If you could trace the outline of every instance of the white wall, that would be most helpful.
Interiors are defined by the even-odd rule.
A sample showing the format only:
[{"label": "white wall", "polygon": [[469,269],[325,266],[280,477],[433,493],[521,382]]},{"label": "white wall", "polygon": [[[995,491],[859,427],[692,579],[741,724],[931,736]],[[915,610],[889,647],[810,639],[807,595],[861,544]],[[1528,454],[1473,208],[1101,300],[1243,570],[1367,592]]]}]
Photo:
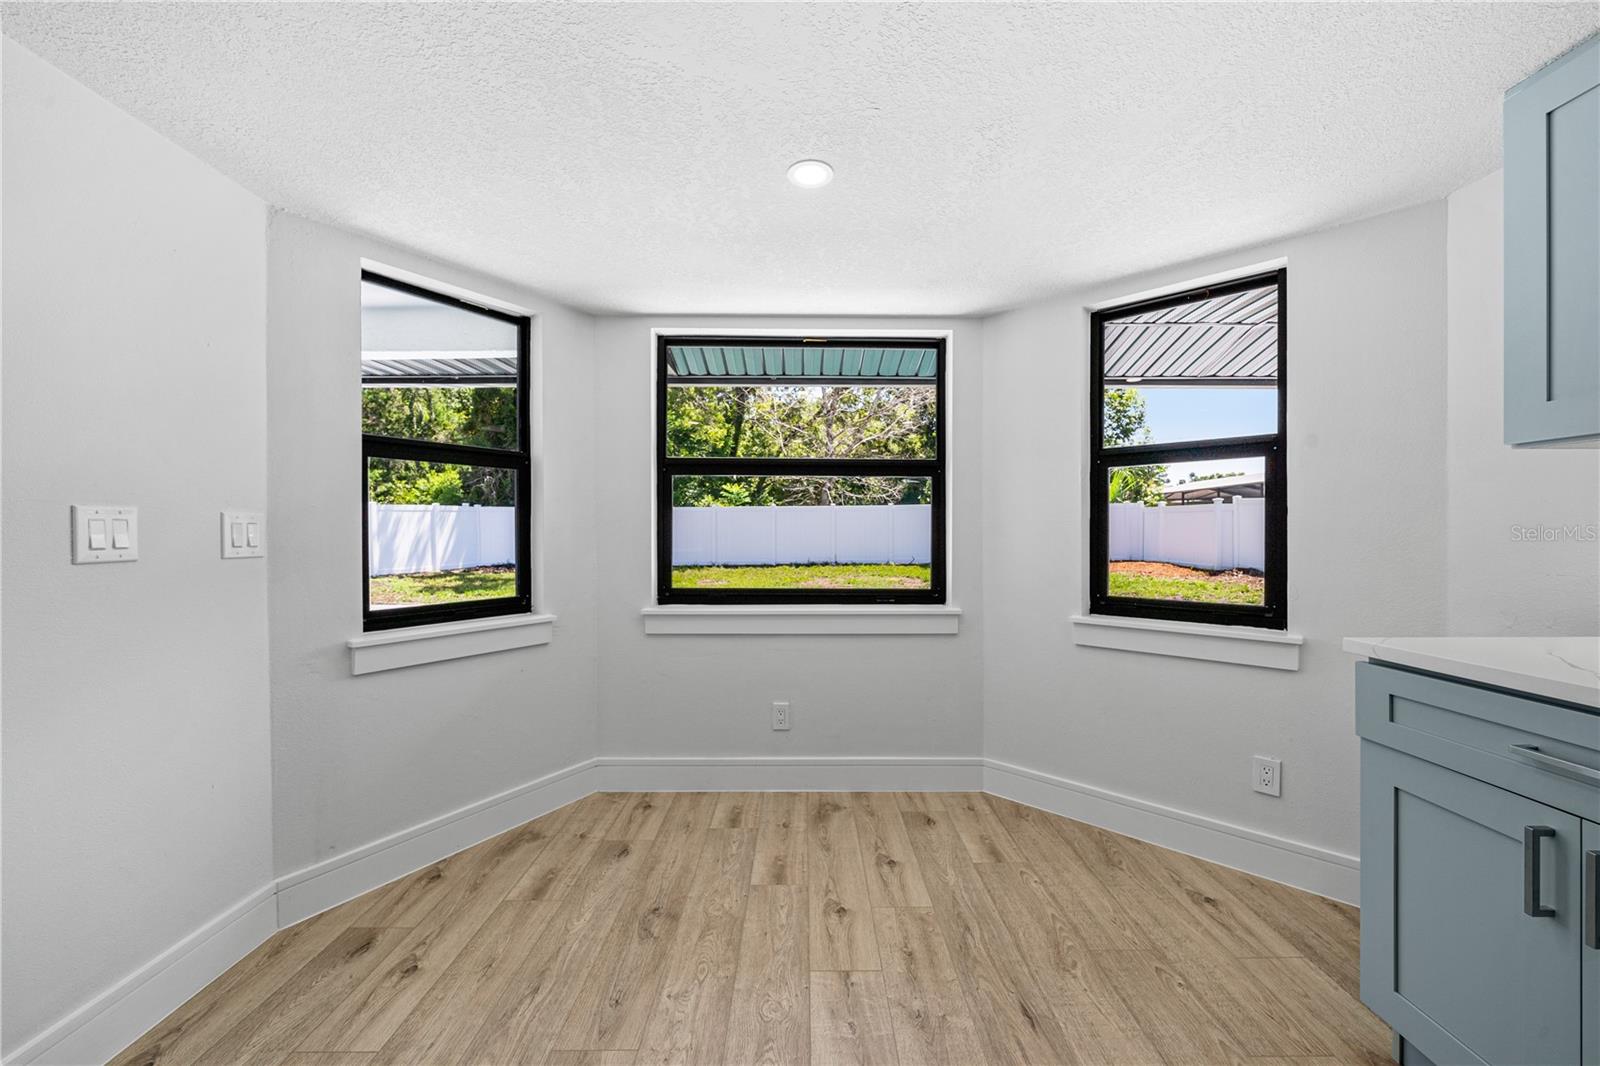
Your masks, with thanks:
[{"label": "white wall", "polygon": [[[219,510],[260,508],[266,504],[264,357],[266,212],[260,201],[8,39],[3,41],[4,649],[4,1028],[7,1053],[265,884],[271,878],[265,567],[262,561],[220,559]],[[137,505],[142,557],[132,564],[70,565],[68,516],[71,503]]]},{"label": "white wall", "polygon": [[[269,231],[267,377],[270,512],[276,516],[271,569],[271,679],[277,872],[285,875],[591,757],[595,748],[594,469],[595,436],[587,400],[593,391],[592,320],[519,288],[283,213],[273,214]],[[361,633],[360,350],[359,278],[363,257],[535,312],[536,495],[534,541],[546,564],[536,581],[536,608],[559,616],[552,644],[353,678],[344,642]]]},{"label": "white wall", "polygon": [[1449,503],[1447,518],[1448,632],[1463,635],[1589,635],[1600,629],[1600,448],[1512,448],[1503,444],[1503,179],[1498,171],[1448,197],[1448,313],[1447,464]]},{"label": "white wall", "polygon": [[[980,441],[982,327],[974,320],[757,319],[701,317],[690,319],[647,317],[602,318],[597,323],[595,407],[599,533],[598,607],[600,622],[600,752],[604,755],[977,755],[981,741],[980,640],[982,621]],[[652,580],[652,360],[654,327],[692,327],[720,333],[751,329],[788,329],[814,336],[836,329],[952,330],[949,405],[951,420],[950,511],[954,516],[951,600],[965,610],[959,635],[934,637],[645,636],[639,609],[655,602]],[[779,698],[792,701],[794,725],[788,733],[770,730],[769,704]]]},{"label": "white wall", "polygon": [[[1436,203],[1235,255],[1139,277],[1002,315],[984,323],[984,515],[1010,515],[1025,504],[1032,520],[985,522],[984,751],[993,758],[1344,854],[1358,850],[1358,771],[1352,708],[1352,662],[1338,647],[1345,635],[1440,632],[1444,613],[1444,206]],[[1288,273],[1289,628],[1306,638],[1301,671],[1293,673],[1073,646],[1068,617],[1085,606],[1087,305],[1286,256]],[[1252,794],[1247,775],[1253,753],[1284,759],[1282,799]]]}]

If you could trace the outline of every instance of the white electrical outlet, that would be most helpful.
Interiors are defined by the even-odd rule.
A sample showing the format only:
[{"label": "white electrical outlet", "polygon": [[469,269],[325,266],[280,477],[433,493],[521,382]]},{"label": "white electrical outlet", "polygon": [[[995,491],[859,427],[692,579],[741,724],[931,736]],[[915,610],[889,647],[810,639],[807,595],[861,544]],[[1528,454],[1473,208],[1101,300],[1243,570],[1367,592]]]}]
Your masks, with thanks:
[{"label": "white electrical outlet", "polygon": [[777,731],[790,730],[790,705],[788,701],[773,701],[772,706],[772,729]]},{"label": "white electrical outlet", "polygon": [[1282,767],[1281,760],[1259,756],[1252,759],[1252,788],[1257,792],[1272,796],[1281,796],[1281,777]]}]

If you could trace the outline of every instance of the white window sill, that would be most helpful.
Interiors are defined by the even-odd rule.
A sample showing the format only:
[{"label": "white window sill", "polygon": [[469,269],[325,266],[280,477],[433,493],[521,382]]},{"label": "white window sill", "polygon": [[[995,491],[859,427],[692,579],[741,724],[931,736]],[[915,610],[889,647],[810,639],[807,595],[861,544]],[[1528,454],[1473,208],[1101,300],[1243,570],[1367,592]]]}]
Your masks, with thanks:
[{"label": "white window sill", "polygon": [[1247,627],[1211,625],[1137,618],[1075,615],[1071,617],[1074,643],[1078,645],[1293,671],[1298,670],[1303,637],[1281,631]]},{"label": "white window sill", "polygon": [[472,620],[367,633],[346,642],[350,652],[352,674],[359,675],[550,643],[555,616],[548,614],[526,614]]},{"label": "white window sill", "polygon": [[669,605],[642,608],[645,634],[654,635],[949,635],[958,633],[961,608],[943,605],[729,605]]}]

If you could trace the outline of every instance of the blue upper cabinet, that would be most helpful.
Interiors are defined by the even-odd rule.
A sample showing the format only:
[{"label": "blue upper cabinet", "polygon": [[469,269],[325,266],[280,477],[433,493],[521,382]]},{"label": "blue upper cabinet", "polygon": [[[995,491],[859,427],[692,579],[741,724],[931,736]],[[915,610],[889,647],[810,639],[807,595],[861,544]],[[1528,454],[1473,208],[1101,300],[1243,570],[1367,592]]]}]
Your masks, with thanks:
[{"label": "blue upper cabinet", "polygon": [[1600,37],[1594,37],[1508,91],[1504,106],[1505,208],[1505,441],[1510,444],[1540,444],[1600,437]]}]

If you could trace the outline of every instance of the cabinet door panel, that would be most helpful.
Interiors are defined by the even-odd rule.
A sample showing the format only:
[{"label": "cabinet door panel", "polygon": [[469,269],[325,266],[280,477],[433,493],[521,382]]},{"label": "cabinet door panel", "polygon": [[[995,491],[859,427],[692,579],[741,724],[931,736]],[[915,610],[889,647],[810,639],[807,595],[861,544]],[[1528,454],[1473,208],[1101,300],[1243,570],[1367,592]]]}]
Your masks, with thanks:
[{"label": "cabinet door panel", "polygon": [[[1581,994],[1584,1003],[1583,1028],[1584,1066],[1600,1066],[1600,948],[1591,945],[1586,939],[1583,947],[1582,980]],[[1600,858],[1596,858],[1596,870],[1590,873],[1585,859],[1584,899],[1578,921],[1582,924],[1586,915],[1600,909],[1600,862]],[[1585,858],[1592,853],[1600,857],[1600,824],[1584,821],[1582,828],[1583,838],[1582,847]],[[1600,924],[1600,913],[1595,913],[1594,921]]]},{"label": "cabinet door panel", "polygon": [[[1361,993],[1364,1001],[1434,1063],[1578,1063],[1581,1043],[1579,974],[1580,820],[1571,815],[1370,742],[1362,742],[1362,814],[1363,824]],[[1539,842],[1541,906],[1554,909],[1554,915],[1533,918],[1524,912],[1524,826],[1547,826],[1554,832]]]},{"label": "cabinet door panel", "polygon": [[1600,435],[1600,283],[1600,77],[1600,38],[1594,38],[1508,92],[1505,102],[1505,438],[1508,443],[1536,443]]},{"label": "cabinet door panel", "polygon": [[1583,395],[1600,408],[1600,87],[1589,89],[1549,113],[1547,123],[1549,163],[1549,348],[1547,394],[1555,399]]}]

